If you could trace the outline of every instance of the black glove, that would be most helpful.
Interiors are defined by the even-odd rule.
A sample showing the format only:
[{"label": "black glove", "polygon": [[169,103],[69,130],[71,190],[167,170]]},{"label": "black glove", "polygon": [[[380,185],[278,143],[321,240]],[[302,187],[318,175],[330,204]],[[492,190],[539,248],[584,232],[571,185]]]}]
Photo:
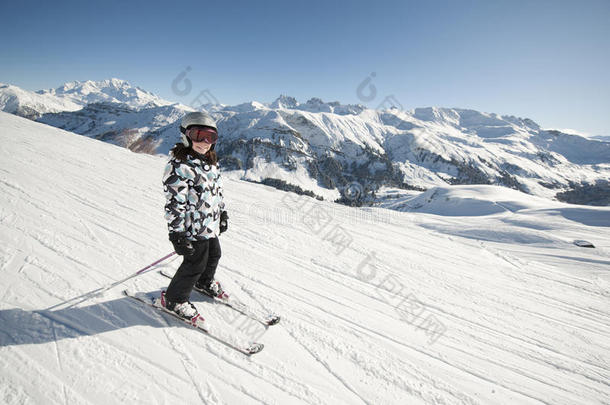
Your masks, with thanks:
[{"label": "black glove", "polygon": [[175,252],[179,255],[188,256],[194,254],[195,250],[192,245],[190,241],[186,238],[185,233],[169,233],[169,239],[172,243],[174,247]]},{"label": "black glove", "polygon": [[222,211],[220,217],[220,228],[219,226],[220,234],[221,234],[227,230],[228,228],[228,215],[226,211]]}]

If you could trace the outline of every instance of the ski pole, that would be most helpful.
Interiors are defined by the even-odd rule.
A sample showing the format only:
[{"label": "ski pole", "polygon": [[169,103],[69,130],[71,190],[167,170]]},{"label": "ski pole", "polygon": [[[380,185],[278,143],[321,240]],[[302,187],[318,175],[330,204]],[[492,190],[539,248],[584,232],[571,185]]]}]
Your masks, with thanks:
[{"label": "ski pole", "polygon": [[96,295],[106,291],[129,280],[145,273],[151,270],[155,266],[163,261],[176,254],[176,251],[169,254],[146,266],[135,273],[129,276],[124,279],[117,281],[104,288],[98,293]]},{"label": "ski pole", "polygon": [[135,273],[129,276],[122,280],[120,280],[112,284],[104,289],[103,291],[107,290],[113,287],[121,284],[127,281],[132,278],[134,278],[140,275],[145,273],[150,270],[155,266],[160,263],[172,256],[176,254],[176,252],[172,252],[152,263],[139,270]]},{"label": "ski pole", "polygon": [[51,310],[57,307],[77,299],[82,298],[81,300],[67,307],[68,308],[78,304],[88,299],[90,299],[105,292],[106,291],[118,285],[122,284],[131,279],[150,271],[153,267],[176,254],[176,252],[172,252],[139,270],[135,273],[121,280],[115,282],[105,287],[101,287],[86,293],[80,296],[72,298],[68,300],[48,308],[45,310]]},{"label": "ski pole", "polygon": [[134,277],[140,275],[147,271],[151,268],[165,260],[172,256],[176,254],[176,252],[173,252],[161,258],[145,267],[138,271],[133,275],[129,278]]}]

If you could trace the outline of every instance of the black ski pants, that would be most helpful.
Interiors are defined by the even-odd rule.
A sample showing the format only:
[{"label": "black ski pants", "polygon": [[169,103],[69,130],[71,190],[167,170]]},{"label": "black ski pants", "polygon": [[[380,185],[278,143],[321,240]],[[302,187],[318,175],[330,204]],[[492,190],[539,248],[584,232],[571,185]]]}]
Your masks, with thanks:
[{"label": "black ski pants", "polygon": [[199,281],[200,285],[208,286],[214,278],[215,273],[221,254],[219,239],[217,237],[199,241],[191,242],[195,251],[193,255],[183,257],[183,261],[167,288],[166,295],[167,300],[180,303],[189,300],[191,292],[195,284]]}]

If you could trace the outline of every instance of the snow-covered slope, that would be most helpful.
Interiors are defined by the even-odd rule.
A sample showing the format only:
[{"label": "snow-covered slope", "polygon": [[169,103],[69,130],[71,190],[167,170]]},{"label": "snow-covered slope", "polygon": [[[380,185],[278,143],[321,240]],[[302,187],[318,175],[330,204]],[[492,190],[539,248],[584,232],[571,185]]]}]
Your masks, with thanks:
[{"label": "snow-covered slope", "polygon": [[[162,172],[165,158],[140,154],[0,112],[0,267],[0,402],[8,404],[37,403],[130,403],[479,404],[602,404],[610,402],[610,272],[610,209],[550,203],[498,187],[442,187],[418,196],[422,212],[401,212],[377,208],[352,208],[286,193],[266,186],[227,179],[226,195],[230,218],[229,231],[221,236],[223,255],[217,275],[231,292],[254,308],[280,312],[283,322],[265,331],[201,298],[192,297],[205,318],[241,339],[256,338],[267,347],[250,359],[177,322],[153,313],[121,295],[122,286],[152,292],[165,287],[168,281],[153,270],[97,297],[90,293],[128,276],[171,250],[163,217]],[[573,239],[587,239],[597,247],[588,250],[573,245]],[[162,266],[177,268],[177,259]]]}]

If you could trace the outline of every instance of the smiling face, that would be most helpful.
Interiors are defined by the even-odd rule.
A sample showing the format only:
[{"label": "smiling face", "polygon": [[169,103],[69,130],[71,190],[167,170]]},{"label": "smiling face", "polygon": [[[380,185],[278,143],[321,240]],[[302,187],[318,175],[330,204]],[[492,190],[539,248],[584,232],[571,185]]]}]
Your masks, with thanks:
[{"label": "smiling face", "polygon": [[212,144],[207,143],[204,141],[199,142],[193,141],[192,144],[193,144],[192,148],[197,152],[200,154],[204,154],[211,148]]}]

